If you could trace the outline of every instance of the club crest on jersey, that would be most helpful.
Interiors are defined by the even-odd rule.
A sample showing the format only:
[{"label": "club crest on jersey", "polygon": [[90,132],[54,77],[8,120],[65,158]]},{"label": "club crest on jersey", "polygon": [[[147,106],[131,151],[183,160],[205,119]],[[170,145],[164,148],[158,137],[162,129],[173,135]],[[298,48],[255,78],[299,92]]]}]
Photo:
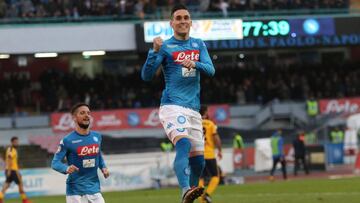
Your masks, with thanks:
[{"label": "club crest on jersey", "polygon": [[192,47],[197,48],[199,47],[198,43],[194,42],[192,43]]},{"label": "club crest on jersey", "polygon": [[98,142],[98,138],[94,136],[93,139],[95,142]]},{"label": "club crest on jersey", "polygon": [[190,167],[186,167],[184,170],[184,174],[187,176],[189,176],[191,174],[191,170]]},{"label": "club crest on jersey", "polygon": [[99,146],[98,144],[94,144],[92,145],[80,146],[77,148],[77,152],[78,156],[93,156],[98,154],[99,152]]},{"label": "club crest on jersey", "polygon": [[188,59],[192,61],[199,61],[199,50],[185,50],[187,51],[182,51],[174,52],[172,53],[173,59],[175,63],[179,64],[185,60],[186,59]]}]

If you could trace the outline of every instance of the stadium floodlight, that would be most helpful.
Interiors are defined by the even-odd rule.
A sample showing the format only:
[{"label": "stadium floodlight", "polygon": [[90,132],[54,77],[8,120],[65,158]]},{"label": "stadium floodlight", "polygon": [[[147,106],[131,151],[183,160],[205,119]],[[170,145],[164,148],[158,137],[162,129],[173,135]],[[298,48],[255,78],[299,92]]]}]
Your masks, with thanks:
[{"label": "stadium floodlight", "polygon": [[104,55],[107,53],[104,51],[86,51],[82,52],[82,55],[85,56],[99,56]]},{"label": "stadium floodlight", "polygon": [[10,55],[8,54],[0,54],[0,59],[6,59],[10,58]]},{"label": "stadium floodlight", "polygon": [[45,58],[56,57],[59,55],[56,53],[35,53],[35,58]]}]

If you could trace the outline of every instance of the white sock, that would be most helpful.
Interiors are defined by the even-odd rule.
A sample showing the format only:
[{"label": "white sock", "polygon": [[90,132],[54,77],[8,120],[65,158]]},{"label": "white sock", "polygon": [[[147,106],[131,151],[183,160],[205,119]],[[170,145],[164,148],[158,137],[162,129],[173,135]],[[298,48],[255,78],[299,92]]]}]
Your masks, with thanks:
[{"label": "white sock", "polygon": [[185,187],[187,188],[183,188],[182,191],[182,198],[183,198],[185,194],[190,188],[191,187]]}]

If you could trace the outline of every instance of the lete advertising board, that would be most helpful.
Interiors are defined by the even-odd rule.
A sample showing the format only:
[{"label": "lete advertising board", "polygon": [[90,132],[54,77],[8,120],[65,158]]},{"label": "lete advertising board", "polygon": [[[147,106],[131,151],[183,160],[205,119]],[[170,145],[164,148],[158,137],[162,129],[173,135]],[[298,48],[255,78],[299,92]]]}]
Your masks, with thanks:
[{"label": "lete advertising board", "polygon": [[[98,131],[114,130],[137,129],[162,128],[159,118],[158,113],[158,108],[148,109],[121,109],[105,111],[93,111],[91,114],[92,119],[91,124],[92,129]],[[74,127],[73,119],[70,113],[53,113],[51,116],[51,124],[53,132],[57,133],[66,132],[72,131]],[[230,120],[229,113],[229,105],[210,105],[209,108],[209,112],[210,118],[218,124],[228,124]]]},{"label": "lete advertising board", "polygon": [[322,114],[341,113],[349,113],[351,114],[356,113],[360,111],[360,97],[355,97],[357,98],[353,98],[333,99],[327,99],[319,100],[319,105],[320,113]]}]

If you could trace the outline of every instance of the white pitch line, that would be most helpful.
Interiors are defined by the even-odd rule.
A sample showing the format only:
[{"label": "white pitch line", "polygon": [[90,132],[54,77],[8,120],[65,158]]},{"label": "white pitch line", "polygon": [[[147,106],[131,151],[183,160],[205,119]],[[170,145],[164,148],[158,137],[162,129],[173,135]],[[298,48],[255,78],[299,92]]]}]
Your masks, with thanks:
[{"label": "white pitch line", "polygon": [[244,196],[272,196],[276,197],[281,196],[299,196],[297,195],[306,196],[342,196],[346,195],[347,196],[349,195],[354,196],[359,195],[360,197],[360,192],[330,192],[320,193],[321,192],[317,193],[278,193],[262,193],[244,194],[225,194],[227,195],[220,194],[216,194],[216,196],[233,196],[237,197]]},{"label": "white pitch line", "polygon": [[[243,194],[225,194],[227,195],[217,193],[213,195],[220,197],[252,197],[256,196],[261,197],[268,197],[295,196],[360,196],[360,192],[326,192],[324,193],[276,193],[263,193]],[[152,199],[175,198],[174,197],[174,195],[168,195],[150,196],[150,195],[145,198]],[[121,197],[120,199],[130,199],[139,198],[136,196]]]}]

